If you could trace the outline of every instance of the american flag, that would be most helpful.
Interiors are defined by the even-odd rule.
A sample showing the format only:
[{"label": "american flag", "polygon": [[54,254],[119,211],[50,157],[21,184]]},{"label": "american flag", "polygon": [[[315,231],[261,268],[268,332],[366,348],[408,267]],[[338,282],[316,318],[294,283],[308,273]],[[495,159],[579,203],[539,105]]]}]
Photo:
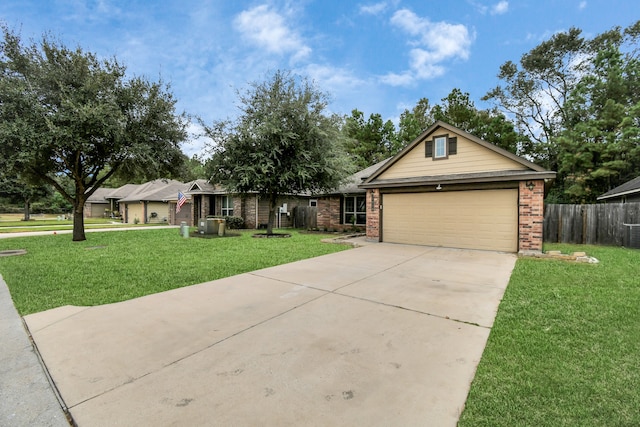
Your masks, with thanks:
[{"label": "american flag", "polygon": [[176,213],[179,213],[183,204],[186,203],[187,199],[185,195],[181,192],[179,190],[178,194],[178,198],[176,208]]}]

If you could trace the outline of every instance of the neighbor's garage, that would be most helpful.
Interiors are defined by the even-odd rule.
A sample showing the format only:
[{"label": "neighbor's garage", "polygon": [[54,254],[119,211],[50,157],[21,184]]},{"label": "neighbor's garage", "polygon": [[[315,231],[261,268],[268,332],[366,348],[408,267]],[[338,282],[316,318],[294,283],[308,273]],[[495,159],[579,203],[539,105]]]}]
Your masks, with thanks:
[{"label": "neighbor's garage", "polygon": [[518,189],[500,189],[498,190],[481,190],[419,193],[391,193],[383,194],[382,203],[382,241],[386,242],[487,250],[510,252],[518,252]]}]

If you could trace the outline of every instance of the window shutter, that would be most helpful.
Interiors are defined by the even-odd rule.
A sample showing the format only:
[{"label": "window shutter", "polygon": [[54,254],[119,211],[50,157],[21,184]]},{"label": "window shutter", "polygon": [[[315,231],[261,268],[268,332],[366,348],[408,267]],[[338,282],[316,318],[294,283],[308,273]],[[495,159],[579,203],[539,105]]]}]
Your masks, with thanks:
[{"label": "window shutter", "polygon": [[431,140],[425,142],[425,157],[433,157],[433,141]]},{"label": "window shutter", "polygon": [[344,224],[344,210],[345,200],[344,196],[341,196],[339,200],[340,204],[340,215],[339,224]]},{"label": "window shutter", "polygon": [[457,154],[457,137],[452,137],[448,139],[449,148],[448,146],[448,154],[451,155]]}]

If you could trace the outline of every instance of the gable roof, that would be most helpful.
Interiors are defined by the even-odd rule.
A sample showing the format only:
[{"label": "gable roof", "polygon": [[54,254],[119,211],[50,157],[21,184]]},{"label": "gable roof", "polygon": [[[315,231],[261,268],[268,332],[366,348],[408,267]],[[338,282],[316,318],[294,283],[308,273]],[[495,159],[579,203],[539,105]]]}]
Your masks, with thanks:
[{"label": "gable roof", "polygon": [[137,190],[143,184],[126,184],[122,186],[112,190],[105,195],[105,199],[113,199],[118,200],[128,196]]},{"label": "gable roof", "polygon": [[[381,185],[396,187],[427,184],[432,182],[445,183],[463,183],[474,182],[507,181],[529,179],[545,179],[554,178],[556,173],[545,169],[538,165],[471,134],[442,121],[437,121],[386,163],[372,174],[360,187],[365,188],[375,188]],[[379,179],[381,175],[431,135],[437,131],[440,127],[452,133],[463,137],[471,142],[487,149],[524,167],[518,170],[479,172],[459,174],[424,176],[407,178]]]},{"label": "gable roof", "polygon": [[87,198],[86,202],[89,203],[109,203],[109,201],[106,196],[115,189],[111,188],[104,188],[100,187],[95,190],[93,194]]},{"label": "gable roof", "polygon": [[228,194],[221,186],[211,184],[208,180],[202,179],[197,179],[187,184],[187,189],[185,194]]},{"label": "gable roof", "polygon": [[336,194],[363,193],[366,191],[359,186],[374,173],[389,161],[392,158],[387,158],[375,164],[357,172],[350,176],[344,184],[331,193]]},{"label": "gable roof", "polygon": [[139,185],[133,192],[117,201],[122,202],[151,201],[159,201],[164,202],[177,199],[177,195],[178,191],[185,192],[187,187],[184,183],[174,180],[158,179]]},{"label": "gable roof", "polygon": [[636,177],[636,178],[626,182],[619,186],[597,197],[597,200],[603,200],[615,197],[621,197],[627,195],[633,194],[640,193],[640,176]]}]

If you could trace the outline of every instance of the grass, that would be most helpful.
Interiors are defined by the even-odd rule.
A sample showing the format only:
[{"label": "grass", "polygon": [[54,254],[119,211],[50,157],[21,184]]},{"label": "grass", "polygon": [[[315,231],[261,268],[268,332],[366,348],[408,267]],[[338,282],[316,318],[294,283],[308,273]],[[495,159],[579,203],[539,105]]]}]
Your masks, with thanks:
[{"label": "grass", "polygon": [[55,235],[20,238],[0,239],[0,250],[27,249],[27,255],[0,258],[0,273],[8,285],[15,304],[21,316],[64,305],[89,306],[117,302],[145,295],[212,280],[271,266],[344,250],[348,246],[320,243],[321,239],[328,236],[291,231],[292,237],[281,239],[255,239],[250,236],[255,232],[242,232],[236,237],[204,239],[180,237],[178,229],[150,229],[142,231],[125,231],[88,234],[85,242],[72,242],[70,235]]},{"label": "grass", "polygon": [[580,264],[563,261],[527,258],[518,260],[500,307],[459,424],[463,426],[640,426],[640,291],[640,251],[621,248],[569,245],[549,245],[544,249],[555,249],[564,252],[584,251],[600,260],[598,265]]},{"label": "grass", "polygon": [[[0,233],[12,233],[34,231],[47,231],[70,230],[73,228],[73,220],[69,219],[59,220],[54,217],[48,216],[26,222],[4,213],[0,218]],[[154,226],[163,225],[167,225],[167,223],[137,224],[123,224],[108,218],[84,218],[85,229],[98,228],[138,227]]]}]

